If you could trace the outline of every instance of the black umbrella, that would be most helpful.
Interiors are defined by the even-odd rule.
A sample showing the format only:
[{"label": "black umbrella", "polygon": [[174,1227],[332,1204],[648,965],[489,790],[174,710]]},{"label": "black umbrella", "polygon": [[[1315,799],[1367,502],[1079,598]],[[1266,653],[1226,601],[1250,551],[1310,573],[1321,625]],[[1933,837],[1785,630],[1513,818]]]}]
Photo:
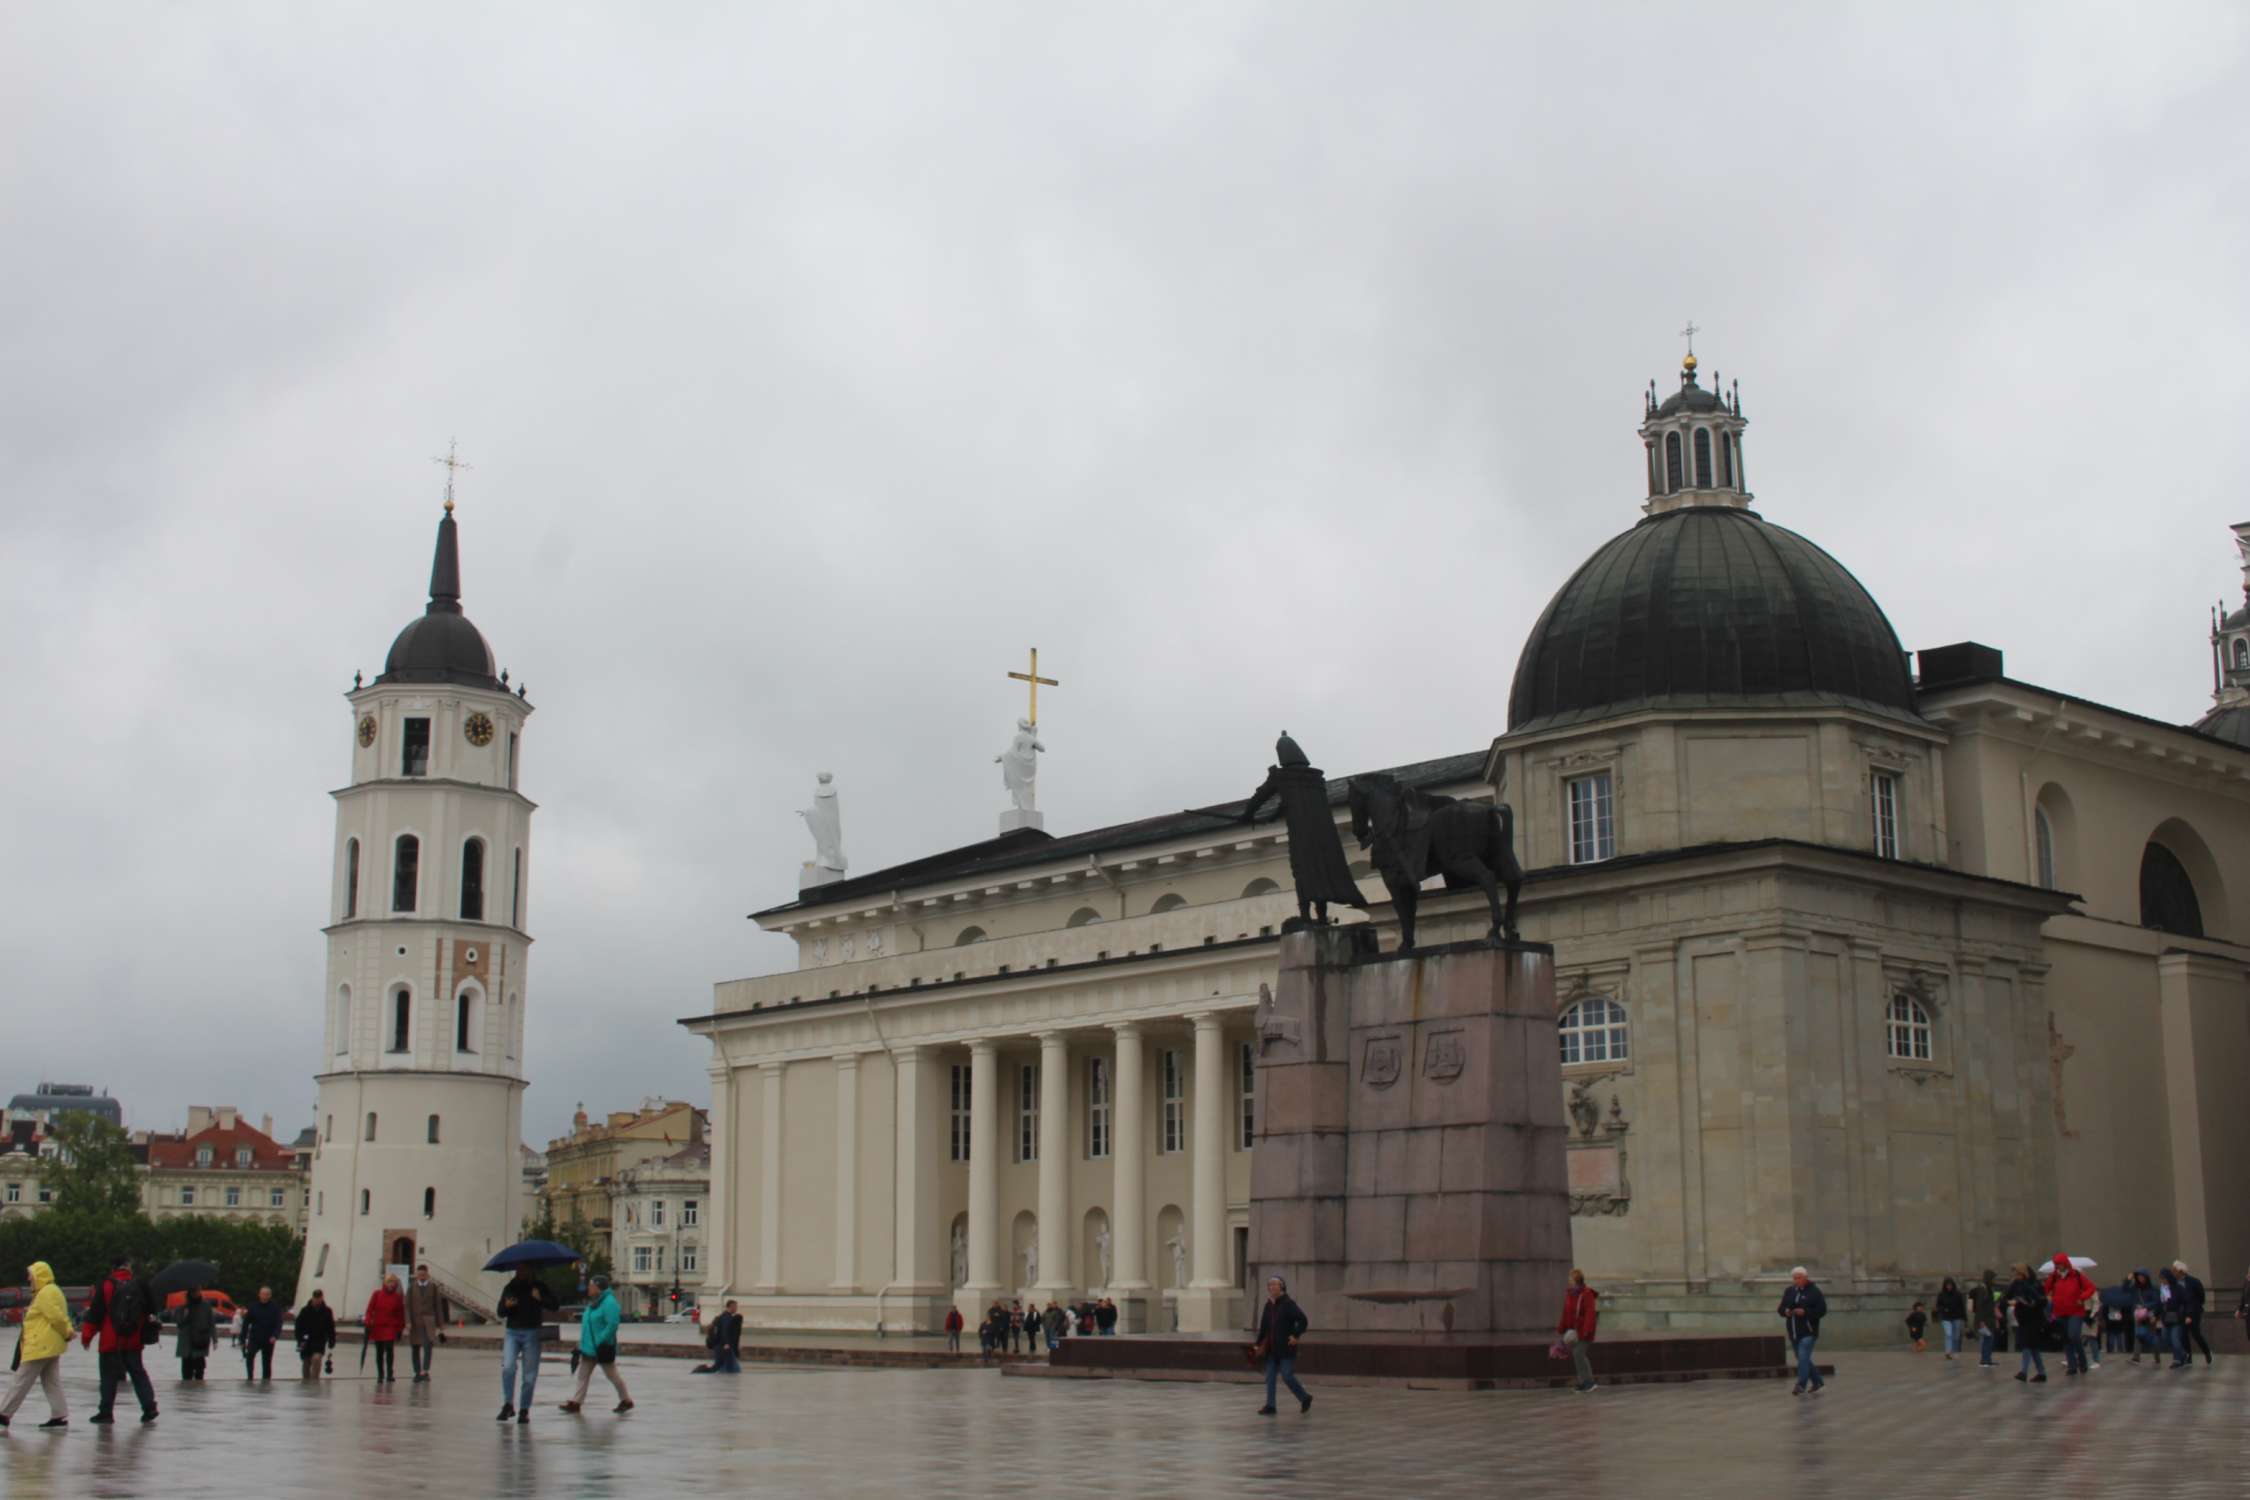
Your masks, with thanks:
[{"label": "black umbrella", "polygon": [[508,1270],[518,1267],[534,1267],[570,1265],[583,1259],[577,1252],[556,1242],[544,1240],[528,1240],[503,1249],[490,1258],[483,1269],[490,1271]]},{"label": "black umbrella", "polygon": [[171,1293],[202,1289],[212,1284],[218,1277],[218,1268],[209,1261],[197,1259],[183,1259],[173,1263],[154,1276],[149,1283],[150,1292],[160,1296],[167,1296]]}]

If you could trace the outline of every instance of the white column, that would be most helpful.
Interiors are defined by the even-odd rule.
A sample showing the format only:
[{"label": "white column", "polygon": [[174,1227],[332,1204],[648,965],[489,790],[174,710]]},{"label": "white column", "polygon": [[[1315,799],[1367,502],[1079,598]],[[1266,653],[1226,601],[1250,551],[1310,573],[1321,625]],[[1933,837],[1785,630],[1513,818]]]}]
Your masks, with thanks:
[{"label": "white column", "polygon": [[1195,1034],[1195,1065],[1194,1111],[1190,1124],[1192,1143],[1190,1248],[1192,1260],[1190,1284],[1177,1298],[1182,1332],[1210,1332],[1226,1326],[1234,1287],[1229,1272],[1225,1216],[1226,1072],[1220,1015],[1211,1011],[1190,1015]]},{"label": "white column", "polygon": [[1061,1293],[1073,1290],[1071,1212],[1069,1189],[1069,1053],[1065,1036],[1059,1032],[1041,1033],[1039,1160],[1038,1174],[1040,1289]]},{"label": "white column", "polygon": [[1112,1026],[1116,1048],[1113,1088],[1114,1128],[1112,1134],[1113,1287],[1117,1292],[1145,1294],[1151,1289],[1146,1275],[1146,1142],[1144,1045],[1138,1024],[1122,1023]]},{"label": "white column", "polygon": [[969,1279],[956,1298],[966,1317],[982,1313],[1000,1289],[1000,1238],[998,1181],[998,1066],[995,1041],[981,1038],[971,1044],[971,1101],[968,1226]]},{"label": "white column", "polygon": [[938,1181],[939,1163],[934,1135],[923,1130],[929,1062],[920,1048],[902,1047],[892,1053],[895,1084],[894,1258],[892,1278],[900,1291],[925,1294],[951,1290],[950,1246],[942,1273],[929,1263],[929,1248],[935,1240],[934,1222],[939,1211]]},{"label": "white column", "polygon": [[859,1055],[850,1052],[834,1058],[836,1072],[835,1267],[831,1290],[854,1293],[858,1287],[857,1263],[858,1247],[858,1101]]},{"label": "white column", "polygon": [[732,1204],[731,1183],[734,1075],[732,1068],[721,1062],[709,1068],[710,1098],[708,1137],[710,1145],[710,1185],[708,1194],[709,1228],[705,1236],[705,1261],[702,1306],[719,1307],[732,1284],[732,1262],[735,1251],[734,1226],[729,1216]]},{"label": "white column", "polygon": [[778,1292],[781,1285],[781,1219],[783,1152],[782,1094],[783,1064],[769,1063],[760,1068],[762,1107],[759,1291],[769,1293]]}]

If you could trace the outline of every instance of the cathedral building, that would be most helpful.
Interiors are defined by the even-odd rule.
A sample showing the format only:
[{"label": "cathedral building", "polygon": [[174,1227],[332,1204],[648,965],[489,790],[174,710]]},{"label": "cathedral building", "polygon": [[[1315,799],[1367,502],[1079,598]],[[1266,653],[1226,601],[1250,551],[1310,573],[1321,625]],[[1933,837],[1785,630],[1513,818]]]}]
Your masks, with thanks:
[{"label": "cathedral building", "polygon": [[460,1303],[479,1309],[485,1259],[518,1238],[525,1213],[520,1152],[531,802],[517,789],[521,739],[532,705],[499,673],[484,637],[462,611],[458,533],[450,492],[438,530],[427,608],[396,636],[381,675],[347,693],[350,779],[335,795],[337,813],[311,1208],[296,1304],[319,1287],[344,1318],[356,1316],[383,1275],[424,1262]]},{"label": "cathedral building", "polygon": [[[2166,724],[2008,676],[2002,651],[1970,642],[1906,653],[1882,607],[1835,557],[1752,509],[1740,396],[1703,387],[1691,354],[1676,391],[1644,401],[1642,515],[1564,581],[1522,645],[1504,728],[1487,746],[1392,769],[1412,786],[1513,807],[1527,938],[1554,944],[1575,1252],[1621,1327],[1763,1327],[1792,1265],[1812,1268],[1845,1330],[1886,1333],[1907,1294],[2064,1247],[2112,1266],[2183,1258],[2208,1276],[2250,1261],[2250,1208],[2219,1179],[2225,1145],[2250,1130],[2250,925],[2250,603],[2213,621],[2218,706],[2194,726]],[[1276,933],[1294,911],[1284,831],[1231,803],[1068,836],[1019,825],[988,842],[809,886],[756,920],[798,943],[797,968],[717,985],[711,1012],[682,1023],[712,1043],[711,1181],[703,1297],[739,1296],[753,1327],[925,1328],[1001,1296],[1115,1296],[1131,1329],[1240,1327],[1259,1271],[1247,1211],[1260,1114],[1253,1011],[1275,977]],[[1481,894],[1430,891],[1423,896],[1421,943],[1481,937],[1489,921]],[[1381,923],[1386,894],[1363,863],[1352,868]]]}]

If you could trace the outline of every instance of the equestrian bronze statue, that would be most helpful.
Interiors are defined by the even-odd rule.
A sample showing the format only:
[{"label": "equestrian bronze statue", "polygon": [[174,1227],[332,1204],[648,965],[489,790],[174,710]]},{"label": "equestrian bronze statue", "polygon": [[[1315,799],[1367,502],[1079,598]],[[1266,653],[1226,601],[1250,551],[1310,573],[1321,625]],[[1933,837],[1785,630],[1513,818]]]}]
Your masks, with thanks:
[{"label": "equestrian bronze statue", "polygon": [[1306,755],[1285,729],[1276,744],[1276,763],[1239,813],[1241,823],[1253,823],[1264,803],[1277,801],[1289,832],[1288,851],[1301,921],[1326,926],[1330,904],[1366,909],[1367,904],[1349,870],[1322,771],[1311,766]]},{"label": "equestrian bronze statue", "polygon": [[[1401,951],[1415,947],[1415,922],[1420,884],[1431,875],[1443,875],[1446,889],[1481,888],[1490,903],[1493,941],[1517,939],[1516,914],[1523,873],[1513,850],[1512,809],[1506,804],[1484,805],[1405,786],[1388,773],[1367,773],[1350,778],[1349,802],[1354,838],[1368,851],[1390,894],[1401,929]],[[1500,887],[1507,891],[1504,912],[1500,900]]]}]

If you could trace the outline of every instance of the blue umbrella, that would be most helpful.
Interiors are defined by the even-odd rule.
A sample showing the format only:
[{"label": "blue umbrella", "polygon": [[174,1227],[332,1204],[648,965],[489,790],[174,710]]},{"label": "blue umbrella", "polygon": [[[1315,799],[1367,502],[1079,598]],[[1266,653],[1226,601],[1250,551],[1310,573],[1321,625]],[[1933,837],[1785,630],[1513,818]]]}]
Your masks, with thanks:
[{"label": "blue umbrella", "polygon": [[574,1264],[583,1258],[577,1252],[551,1240],[528,1240],[508,1247],[497,1253],[485,1264],[486,1271],[508,1270],[518,1267],[539,1267]]}]

